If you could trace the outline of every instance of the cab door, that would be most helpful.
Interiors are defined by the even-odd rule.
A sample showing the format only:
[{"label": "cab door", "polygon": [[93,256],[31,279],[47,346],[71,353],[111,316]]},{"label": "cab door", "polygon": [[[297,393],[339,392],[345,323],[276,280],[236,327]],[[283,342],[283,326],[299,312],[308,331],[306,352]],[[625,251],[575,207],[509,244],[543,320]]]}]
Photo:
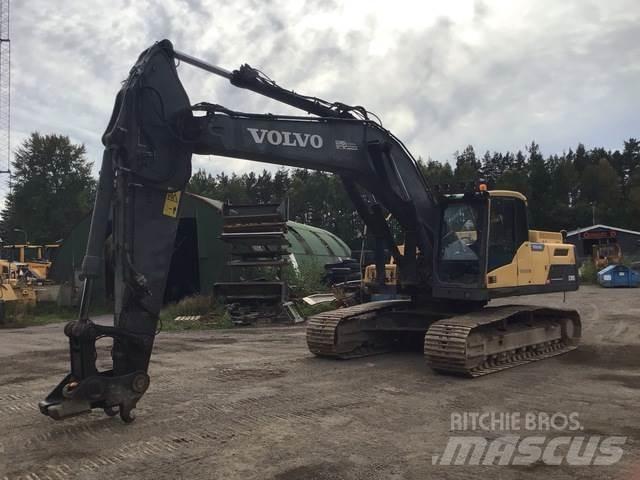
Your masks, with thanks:
[{"label": "cab door", "polygon": [[528,225],[526,213],[526,205],[523,200],[513,197],[491,196],[490,201],[489,226],[489,235],[487,257],[487,288],[504,288],[515,287],[519,285],[519,271],[521,267],[519,260],[519,253],[528,239]]}]

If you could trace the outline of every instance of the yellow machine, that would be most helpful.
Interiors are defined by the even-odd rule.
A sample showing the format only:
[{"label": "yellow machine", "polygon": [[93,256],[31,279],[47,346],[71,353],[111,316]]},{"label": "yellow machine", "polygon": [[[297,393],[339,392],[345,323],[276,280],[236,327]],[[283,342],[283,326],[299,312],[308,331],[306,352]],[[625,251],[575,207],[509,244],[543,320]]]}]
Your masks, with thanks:
[{"label": "yellow machine", "polygon": [[[526,288],[521,293],[535,293],[539,290],[549,290],[552,284],[559,281],[563,283],[572,282],[577,286],[575,249],[573,245],[565,243],[561,233],[534,230],[518,231],[517,223],[512,219],[505,218],[505,212],[494,208],[489,211],[489,240],[486,272],[486,288],[492,290]],[[448,256],[452,262],[465,262],[466,256],[477,257],[476,251],[479,247],[478,232],[475,228],[477,222],[467,218],[463,212],[455,212],[459,220],[456,228],[455,217],[448,220],[453,227],[442,240],[448,242],[442,246],[441,256]],[[490,199],[495,204],[498,199],[516,199],[526,205],[526,198],[521,193],[510,191],[488,191]],[[385,285],[389,287],[395,286],[398,278],[396,262],[393,257],[385,266]],[[376,266],[372,264],[365,267],[363,282],[366,287],[374,288],[377,283]],[[404,255],[404,246],[400,245],[398,250]]]},{"label": "yellow machine", "polygon": [[21,273],[37,281],[43,282],[48,279],[49,271],[52,264],[51,260],[60,246],[60,244],[47,244],[43,245],[33,244],[14,244],[12,245],[3,245],[0,250],[1,259],[14,264],[13,272],[17,275]]},{"label": "yellow machine", "polygon": [[18,302],[25,305],[32,306],[36,305],[36,292],[30,284],[26,284],[13,280],[2,278],[0,281],[0,302]]},{"label": "yellow machine", "polygon": [[[390,262],[385,265],[385,285],[389,287],[395,286],[397,283],[397,266],[393,257],[391,257]],[[378,284],[377,279],[376,267],[375,264],[370,264],[365,267],[363,278],[363,284],[365,288],[374,286]],[[404,255],[404,245],[399,245],[398,250]]]},{"label": "yellow machine", "polygon": [[26,276],[25,272],[27,268],[26,263],[12,262],[0,258],[0,322],[2,324],[8,314],[14,314],[22,310],[36,305],[37,299],[32,279]]},{"label": "yellow machine", "polygon": [[595,266],[598,271],[608,266],[622,263],[623,255],[620,245],[617,243],[607,243],[605,244],[594,244],[592,250],[592,259]]},{"label": "yellow machine", "polygon": [[21,310],[35,306],[38,301],[56,299],[49,291],[56,286],[49,285],[48,276],[52,258],[60,244],[39,245],[27,244],[14,244],[12,245],[3,245],[0,249],[0,302],[2,306],[0,310],[0,323],[8,315],[16,314]]}]

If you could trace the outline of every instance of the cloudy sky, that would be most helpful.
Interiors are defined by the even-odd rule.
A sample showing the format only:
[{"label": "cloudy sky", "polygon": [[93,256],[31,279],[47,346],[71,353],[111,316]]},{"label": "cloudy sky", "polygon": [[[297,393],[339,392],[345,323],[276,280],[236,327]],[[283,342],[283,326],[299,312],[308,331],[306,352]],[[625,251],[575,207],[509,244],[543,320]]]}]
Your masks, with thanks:
[{"label": "cloudy sky", "polygon": [[[521,148],[535,138],[545,154],[560,152],[581,142],[589,146],[620,147],[625,138],[640,136],[640,3],[636,0],[434,0],[430,1],[324,0],[64,0],[13,1],[11,8],[12,88],[12,146],[16,146],[32,131],[63,133],[86,145],[96,173],[101,155],[100,137],[110,115],[114,95],[140,51],[159,39],[169,38],[178,49],[232,70],[244,62],[259,68],[284,87],[330,100],[363,105],[381,117],[385,126],[402,138],[415,155],[449,162],[454,151],[472,143],[478,152]],[[252,93],[232,87],[226,81],[184,65],[178,69],[192,102],[207,101],[243,111],[293,113],[285,107]],[[196,157],[194,164],[215,173],[222,170],[242,172],[263,167],[249,161]]]}]

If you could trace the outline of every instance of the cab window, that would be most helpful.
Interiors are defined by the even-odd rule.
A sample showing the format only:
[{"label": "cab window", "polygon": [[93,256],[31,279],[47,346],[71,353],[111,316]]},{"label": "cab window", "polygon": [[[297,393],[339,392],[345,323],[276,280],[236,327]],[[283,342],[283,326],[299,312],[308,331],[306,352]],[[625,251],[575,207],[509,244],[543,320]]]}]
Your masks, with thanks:
[{"label": "cab window", "polygon": [[528,230],[525,204],[521,199],[493,197],[490,202],[489,225],[488,272],[511,263],[519,247],[527,240]]},{"label": "cab window", "polygon": [[441,223],[438,259],[438,272],[441,281],[450,283],[475,284],[479,282],[481,267],[482,211],[478,204],[466,202],[450,203],[443,211]]}]

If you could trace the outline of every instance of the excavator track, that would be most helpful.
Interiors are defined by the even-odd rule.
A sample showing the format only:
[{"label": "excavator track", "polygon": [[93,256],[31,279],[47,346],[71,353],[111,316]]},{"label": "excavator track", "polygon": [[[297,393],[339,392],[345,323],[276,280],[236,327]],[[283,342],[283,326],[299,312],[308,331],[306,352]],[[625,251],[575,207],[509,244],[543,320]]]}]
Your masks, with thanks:
[{"label": "excavator track", "polygon": [[381,312],[408,305],[409,300],[388,300],[384,301],[369,302],[341,309],[324,312],[313,316],[309,318],[306,331],[307,344],[310,351],[317,356],[345,359],[355,358],[383,353],[390,350],[389,346],[382,336],[367,331],[366,324]]},{"label": "excavator track", "polygon": [[577,311],[530,306],[521,306],[488,307],[476,312],[440,320],[432,324],[425,335],[424,344],[424,354],[432,369],[441,372],[476,377],[485,375],[568,352],[576,348],[581,334],[580,316]]}]

